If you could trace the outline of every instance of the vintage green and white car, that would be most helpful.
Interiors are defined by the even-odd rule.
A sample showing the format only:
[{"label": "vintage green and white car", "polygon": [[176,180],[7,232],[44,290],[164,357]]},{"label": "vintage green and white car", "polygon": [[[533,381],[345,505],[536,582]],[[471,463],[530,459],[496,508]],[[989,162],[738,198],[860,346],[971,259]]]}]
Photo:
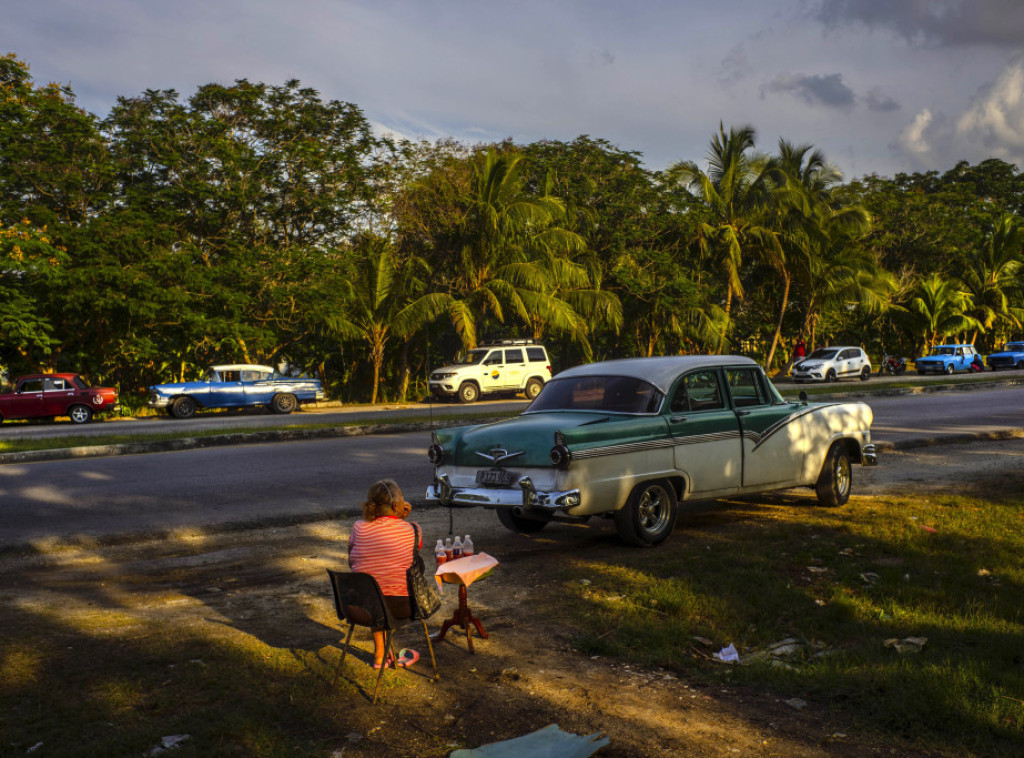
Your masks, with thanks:
[{"label": "vintage green and white car", "polygon": [[679,500],[708,499],[802,486],[814,487],[821,505],[838,506],[848,501],[852,483],[851,463],[874,465],[877,456],[869,435],[873,413],[865,403],[785,401],[753,360],[736,356],[673,356],[610,361],[578,366],[556,375],[521,416],[494,423],[435,431],[428,455],[436,470],[426,500],[452,506],[493,507],[506,528],[533,533],[552,520],[580,521],[595,515],[611,517],[624,541],[637,546],[656,545],[666,539],[674,527]]}]

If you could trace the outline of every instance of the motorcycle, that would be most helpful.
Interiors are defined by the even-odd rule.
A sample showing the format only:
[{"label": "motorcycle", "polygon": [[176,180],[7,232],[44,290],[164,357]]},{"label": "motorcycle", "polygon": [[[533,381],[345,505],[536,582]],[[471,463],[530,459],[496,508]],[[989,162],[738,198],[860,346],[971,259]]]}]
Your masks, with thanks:
[{"label": "motorcycle", "polygon": [[896,376],[902,375],[906,370],[907,367],[905,358],[896,356],[885,355],[878,369],[878,375],[885,373]]}]

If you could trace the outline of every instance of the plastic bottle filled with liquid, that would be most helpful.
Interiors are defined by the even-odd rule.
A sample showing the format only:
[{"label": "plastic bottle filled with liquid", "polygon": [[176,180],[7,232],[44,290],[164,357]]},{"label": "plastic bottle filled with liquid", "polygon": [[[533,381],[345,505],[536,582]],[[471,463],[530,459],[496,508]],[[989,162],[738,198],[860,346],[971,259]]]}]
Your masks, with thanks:
[{"label": "plastic bottle filled with liquid", "polygon": [[465,538],[462,542],[462,557],[468,557],[474,555],[475,551],[473,543],[469,534],[467,534]]}]

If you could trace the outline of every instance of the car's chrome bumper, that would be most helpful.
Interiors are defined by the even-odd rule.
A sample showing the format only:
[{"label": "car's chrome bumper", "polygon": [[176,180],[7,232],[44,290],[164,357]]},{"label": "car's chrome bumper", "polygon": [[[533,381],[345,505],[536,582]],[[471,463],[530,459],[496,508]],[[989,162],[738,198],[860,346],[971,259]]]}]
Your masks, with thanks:
[{"label": "car's chrome bumper", "polygon": [[577,489],[562,491],[540,491],[535,488],[531,479],[526,475],[517,480],[515,489],[509,488],[470,487],[458,488],[452,486],[446,474],[441,474],[426,490],[426,501],[448,505],[496,507],[519,507],[550,512],[567,510],[581,504],[581,492]]},{"label": "car's chrome bumper", "polygon": [[151,395],[147,403],[149,407],[162,408],[168,406],[170,399],[169,397],[161,396]]},{"label": "car's chrome bumper", "polygon": [[876,446],[870,443],[863,446],[861,450],[861,463],[865,466],[874,466],[878,464]]}]

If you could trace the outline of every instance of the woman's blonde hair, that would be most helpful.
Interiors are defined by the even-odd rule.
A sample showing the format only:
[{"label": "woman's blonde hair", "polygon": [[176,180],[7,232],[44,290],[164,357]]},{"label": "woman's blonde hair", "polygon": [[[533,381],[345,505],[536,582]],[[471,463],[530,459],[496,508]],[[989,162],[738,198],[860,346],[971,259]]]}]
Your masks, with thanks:
[{"label": "woman's blonde hair", "polygon": [[396,508],[398,504],[403,502],[400,487],[391,479],[383,479],[371,485],[368,491],[367,500],[362,504],[363,520],[370,522],[381,516],[392,516],[399,515]]}]

